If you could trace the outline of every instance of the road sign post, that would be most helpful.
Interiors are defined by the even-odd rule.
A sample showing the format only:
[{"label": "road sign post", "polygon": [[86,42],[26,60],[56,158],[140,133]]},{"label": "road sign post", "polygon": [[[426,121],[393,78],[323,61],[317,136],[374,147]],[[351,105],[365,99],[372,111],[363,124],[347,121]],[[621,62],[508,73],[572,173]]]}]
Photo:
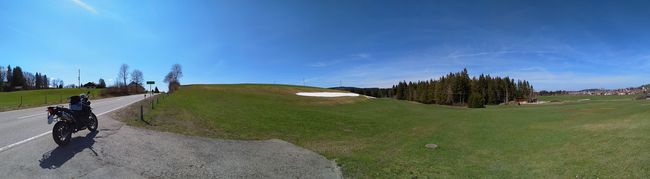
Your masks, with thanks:
[{"label": "road sign post", "polygon": [[152,85],[155,84],[155,81],[148,81],[145,83],[150,85],[150,91],[153,96]]}]

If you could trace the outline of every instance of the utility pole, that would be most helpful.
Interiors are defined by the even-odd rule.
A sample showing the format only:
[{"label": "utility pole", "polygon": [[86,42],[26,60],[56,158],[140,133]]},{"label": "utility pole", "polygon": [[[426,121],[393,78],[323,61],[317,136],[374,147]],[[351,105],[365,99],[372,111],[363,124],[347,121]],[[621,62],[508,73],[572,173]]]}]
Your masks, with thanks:
[{"label": "utility pole", "polygon": [[78,88],[81,88],[80,79],[80,69],[78,69],[78,84],[79,84]]}]

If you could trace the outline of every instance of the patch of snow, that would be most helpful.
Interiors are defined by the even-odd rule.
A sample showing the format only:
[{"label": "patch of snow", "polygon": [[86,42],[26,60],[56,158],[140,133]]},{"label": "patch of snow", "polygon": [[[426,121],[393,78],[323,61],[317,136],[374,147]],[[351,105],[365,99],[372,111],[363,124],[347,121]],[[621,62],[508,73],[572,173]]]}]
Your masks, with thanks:
[{"label": "patch of snow", "polygon": [[360,96],[359,94],[353,93],[332,92],[331,92],[299,92],[295,94],[300,96],[319,97],[353,97]]},{"label": "patch of snow", "polygon": [[436,149],[438,146],[439,145],[433,144],[426,144],[425,147],[431,149]]}]

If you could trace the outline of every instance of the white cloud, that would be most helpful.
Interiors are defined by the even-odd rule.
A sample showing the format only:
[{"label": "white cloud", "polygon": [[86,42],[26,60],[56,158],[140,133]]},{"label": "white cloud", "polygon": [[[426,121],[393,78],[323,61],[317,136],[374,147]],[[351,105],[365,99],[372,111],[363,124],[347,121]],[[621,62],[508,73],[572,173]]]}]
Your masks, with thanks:
[{"label": "white cloud", "polygon": [[80,7],[94,14],[95,14],[99,13],[91,6],[80,0],[70,0],[74,3]]}]

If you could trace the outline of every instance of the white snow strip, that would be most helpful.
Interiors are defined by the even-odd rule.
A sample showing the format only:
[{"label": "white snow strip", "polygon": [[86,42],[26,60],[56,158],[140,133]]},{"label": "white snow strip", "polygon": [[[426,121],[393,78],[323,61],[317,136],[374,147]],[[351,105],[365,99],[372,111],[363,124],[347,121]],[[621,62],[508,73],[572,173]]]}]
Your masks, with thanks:
[{"label": "white snow strip", "polygon": [[47,116],[47,113],[43,113],[41,114],[37,114],[26,116],[20,117],[17,119],[23,119],[32,117],[41,115],[46,116]]},{"label": "white snow strip", "polygon": [[319,97],[353,97],[360,96],[359,94],[353,93],[332,92],[331,92],[299,92],[295,94],[300,96]]}]

